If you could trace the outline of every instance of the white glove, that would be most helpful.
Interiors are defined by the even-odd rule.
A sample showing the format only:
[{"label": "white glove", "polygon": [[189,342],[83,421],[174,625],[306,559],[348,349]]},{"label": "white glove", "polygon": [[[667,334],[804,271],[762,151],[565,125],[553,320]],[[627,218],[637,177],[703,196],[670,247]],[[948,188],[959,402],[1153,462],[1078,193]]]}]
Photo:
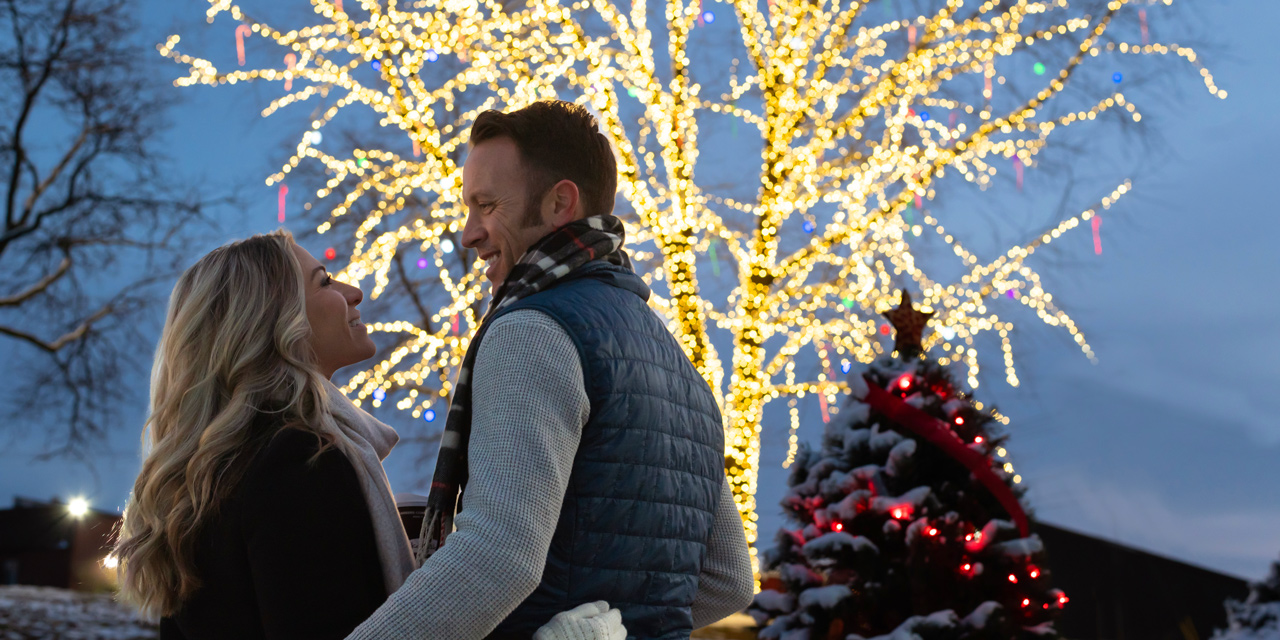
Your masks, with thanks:
[{"label": "white glove", "polygon": [[610,608],[606,601],[598,601],[581,605],[571,610],[557,614],[534,634],[533,640],[625,640],[627,634],[619,610]]}]

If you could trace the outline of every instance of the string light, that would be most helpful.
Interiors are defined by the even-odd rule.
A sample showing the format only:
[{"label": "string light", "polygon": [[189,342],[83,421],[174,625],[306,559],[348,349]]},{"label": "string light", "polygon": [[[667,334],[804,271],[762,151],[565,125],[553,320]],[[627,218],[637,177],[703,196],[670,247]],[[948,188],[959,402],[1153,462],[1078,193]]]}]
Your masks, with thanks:
[{"label": "string light", "polygon": [[[786,363],[822,342],[863,363],[885,352],[877,315],[895,305],[902,281],[912,282],[940,328],[926,337],[925,349],[944,346],[975,388],[980,367],[976,340],[985,332],[999,332],[1006,382],[1018,385],[1007,322],[991,304],[1005,290],[1023,291],[1015,304],[1029,308],[1047,325],[1064,329],[1090,360],[1094,353],[1071,317],[1061,310],[1026,260],[1039,248],[1114,204],[1131,189],[1125,180],[1097,204],[984,263],[918,202],[936,197],[937,181],[950,174],[985,188],[993,183],[998,159],[1031,168],[1053,133],[1113,110],[1139,121],[1137,108],[1118,90],[1077,111],[1056,105],[1087,60],[1106,54],[1176,56],[1195,66],[1211,94],[1226,98],[1191,48],[1162,43],[1128,43],[1107,33],[1114,18],[1135,0],[1112,0],[1099,15],[1073,14],[1068,0],[1011,0],[970,6],[954,1],[910,20],[885,20],[862,13],[866,2],[816,4],[800,0],[734,3],[747,72],[731,71],[727,90],[715,97],[692,79],[688,39],[697,20],[712,22],[694,1],[668,3],[663,39],[632,23],[632,8],[604,0],[535,3],[507,13],[494,3],[436,0],[389,8],[367,1],[349,16],[337,2],[311,0],[317,19],[309,26],[281,31],[248,16],[231,0],[211,0],[206,16],[211,23],[222,13],[237,21],[237,58],[243,64],[243,38],[258,37],[298,56],[294,69],[220,69],[208,60],[180,53],[175,35],[157,49],[189,70],[176,85],[286,82],[290,88],[261,111],[264,117],[295,103],[324,100],[308,129],[317,133],[352,105],[371,110],[382,127],[405,134],[415,150],[411,158],[389,149],[359,149],[337,156],[305,143],[266,183],[282,183],[304,161],[320,163],[328,178],[314,198],[336,198],[320,234],[361,205],[348,265],[335,276],[346,283],[372,278],[371,297],[384,293],[399,252],[423,246],[419,269],[435,268],[440,298],[428,321],[373,323],[369,331],[396,334],[396,346],[341,387],[359,401],[378,389],[403,390],[397,408],[418,415],[447,395],[488,290],[478,261],[444,260],[444,235],[459,232],[466,212],[460,200],[460,154],[475,116],[487,108],[513,109],[556,96],[590,107],[618,153],[619,195],[630,213],[629,247],[655,293],[651,299],[701,375],[718,394],[726,429],[726,468],[749,542],[756,542],[755,497],[763,407],[775,400],[816,393],[825,398],[845,388],[837,380],[783,381]],[[761,135],[761,164],[753,200],[739,200],[704,191],[693,175],[701,156],[719,164],[718,149],[699,148],[699,123],[712,116],[744,124]],[[1027,94],[994,95],[1006,87],[997,66],[1052,38],[1074,37],[1073,54]],[[910,240],[935,232],[962,264],[958,282],[940,282],[917,261]],[[738,284],[724,298],[704,298],[696,267],[708,258],[711,239],[718,242]],[[726,364],[712,345],[711,331],[727,332],[733,353]],[[795,214],[814,226],[798,243],[786,223]],[[946,108],[948,126],[924,114]],[[910,204],[917,213],[909,225],[902,215]],[[406,213],[410,199],[430,205]],[[452,332],[453,316],[466,326]]]}]

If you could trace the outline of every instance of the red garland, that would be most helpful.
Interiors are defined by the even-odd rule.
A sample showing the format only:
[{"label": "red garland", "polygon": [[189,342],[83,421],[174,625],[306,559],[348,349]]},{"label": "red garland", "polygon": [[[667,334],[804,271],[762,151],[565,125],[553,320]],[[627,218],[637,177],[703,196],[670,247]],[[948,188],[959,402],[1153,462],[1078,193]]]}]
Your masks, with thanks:
[{"label": "red garland", "polygon": [[865,401],[871,407],[928,441],[939,447],[946,453],[963,464],[994,496],[1006,510],[1018,526],[1023,537],[1029,536],[1029,524],[1027,516],[1012,491],[992,470],[988,458],[964,445],[947,424],[908,404],[898,397],[880,387],[872,380],[866,378],[868,390]]}]

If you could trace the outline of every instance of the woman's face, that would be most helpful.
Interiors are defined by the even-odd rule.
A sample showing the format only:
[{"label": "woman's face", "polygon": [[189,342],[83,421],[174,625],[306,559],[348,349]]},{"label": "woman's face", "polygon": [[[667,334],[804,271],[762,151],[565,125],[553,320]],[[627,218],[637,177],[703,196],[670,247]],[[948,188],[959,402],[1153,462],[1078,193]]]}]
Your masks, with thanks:
[{"label": "woman's face", "polygon": [[294,243],[293,248],[304,273],[306,314],[312,332],[311,343],[320,371],[328,379],[337,369],[371,358],[377,349],[360,319],[360,313],[356,308],[364,296],[359,288],[333,280],[322,264],[304,249]]}]

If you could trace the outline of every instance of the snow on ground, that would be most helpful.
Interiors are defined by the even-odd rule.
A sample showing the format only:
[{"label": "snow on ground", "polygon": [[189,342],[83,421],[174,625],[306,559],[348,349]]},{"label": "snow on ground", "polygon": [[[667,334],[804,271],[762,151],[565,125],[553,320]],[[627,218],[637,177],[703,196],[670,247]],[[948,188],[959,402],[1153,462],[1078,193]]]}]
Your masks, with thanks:
[{"label": "snow on ground", "polygon": [[159,636],[155,626],[142,621],[128,608],[116,602],[110,594],[90,594],[50,587],[16,586],[0,586],[0,640],[153,640]]}]

